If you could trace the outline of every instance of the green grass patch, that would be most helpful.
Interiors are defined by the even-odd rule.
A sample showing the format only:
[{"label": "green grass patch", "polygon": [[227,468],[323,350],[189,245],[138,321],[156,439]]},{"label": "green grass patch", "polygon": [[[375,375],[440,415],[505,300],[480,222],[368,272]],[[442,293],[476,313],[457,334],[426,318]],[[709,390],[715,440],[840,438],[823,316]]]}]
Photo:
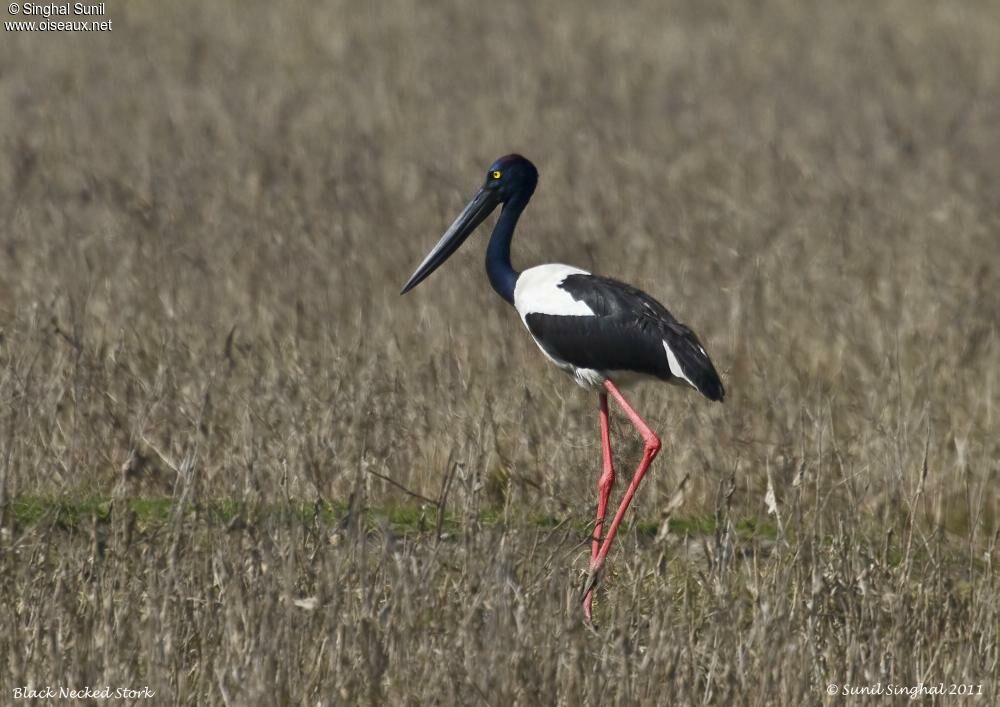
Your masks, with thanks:
[{"label": "green grass patch", "polygon": [[[347,503],[295,501],[265,504],[250,504],[230,498],[212,499],[189,503],[182,509],[174,499],[167,497],[139,497],[117,498],[94,496],[70,497],[21,496],[9,501],[4,515],[17,527],[51,526],[72,531],[88,527],[92,522],[110,523],[114,514],[133,514],[141,526],[163,525],[179,514],[185,521],[196,520],[212,525],[226,526],[239,519],[248,524],[275,523],[286,526],[305,523],[334,528],[347,521],[349,510]],[[437,508],[428,504],[376,505],[365,509],[362,515],[363,527],[374,530],[386,528],[397,534],[422,534],[438,531],[454,533],[471,520],[449,512],[440,516]],[[488,508],[481,511],[474,521],[489,526],[505,524],[526,528],[553,529],[568,522],[573,529],[586,534],[589,518],[562,517],[541,513],[511,517],[500,508]],[[670,530],[673,534],[695,536],[715,533],[715,518],[709,515],[670,518]],[[745,519],[734,523],[740,538],[776,537],[778,529],[772,524],[753,519]],[[635,528],[641,537],[654,538],[661,527],[658,521],[639,520]]]}]

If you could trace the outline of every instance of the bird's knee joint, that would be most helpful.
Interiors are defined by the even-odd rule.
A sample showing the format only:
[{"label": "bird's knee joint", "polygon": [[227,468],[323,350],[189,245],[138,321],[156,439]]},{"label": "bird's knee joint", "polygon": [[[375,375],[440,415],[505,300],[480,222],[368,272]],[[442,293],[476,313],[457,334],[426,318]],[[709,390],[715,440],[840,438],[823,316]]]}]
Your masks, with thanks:
[{"label": "bird's knee joint", "polygon": [[650,456],[654,456],[661,450],[662,446],[661,440],[655,435],[653,435],[648,439],[646,441],[646,448]]}]

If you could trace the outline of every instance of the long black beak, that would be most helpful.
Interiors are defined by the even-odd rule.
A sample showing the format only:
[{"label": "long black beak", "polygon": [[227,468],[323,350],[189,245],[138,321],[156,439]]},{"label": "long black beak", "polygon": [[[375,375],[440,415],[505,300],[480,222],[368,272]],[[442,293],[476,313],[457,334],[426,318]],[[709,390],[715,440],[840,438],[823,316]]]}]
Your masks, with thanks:
[{"label": "long black beak", "polygon": [[400,295],[405,294],[416,286],[447,260],[494,209],[500,202],[499,195],[493,190],[482,188],[463,210],[403,286]]}]

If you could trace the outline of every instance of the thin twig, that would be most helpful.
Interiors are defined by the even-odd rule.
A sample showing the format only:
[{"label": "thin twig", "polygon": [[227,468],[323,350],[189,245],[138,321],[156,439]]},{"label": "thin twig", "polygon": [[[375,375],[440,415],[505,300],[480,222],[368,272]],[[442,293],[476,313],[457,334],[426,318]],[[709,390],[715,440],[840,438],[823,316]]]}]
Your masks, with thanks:
[{"label": "thin twig", "polygon": [[367,473],[371,474],[384,481],[392,485],[412,497],[427,503],[429,503],[437,507],[439,506],[439,502],[422,495],[416,492],[412,491],[393,479],[380,473],[369,469]]}]

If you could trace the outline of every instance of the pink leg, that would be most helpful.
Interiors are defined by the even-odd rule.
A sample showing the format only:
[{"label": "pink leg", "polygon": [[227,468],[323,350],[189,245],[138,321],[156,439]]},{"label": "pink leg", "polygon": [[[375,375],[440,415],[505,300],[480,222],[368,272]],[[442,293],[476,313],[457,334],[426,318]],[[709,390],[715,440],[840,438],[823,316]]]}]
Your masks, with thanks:
[{"label": "pink leg", "polygon": [[[592,558],[589,574],[584,590],[584,597],[590,596],[624,515],[642,479],[661,447],[661,443],[658,437],[625,399],[617,387],[609,380],[605,380],[604,386],[630,419],[643,438],[645,444],[643,457],[621,502],[596,556]],[[589,613],[585,603],[585,615],[589,619]]]},{"label": "pink leg", "polygon": [[[598,483],[598,500],[595,524],[592,539],[592,563],[596,558],[599,552],[608,501],[615,479],[610,441],[610,430],[607,399],[607,392],[601,391],[599,395],[600,424],[602,447],[603,471]],[[587,622],[591,620],[593,592],[589,591],[584,598],[584,611]]]}]

